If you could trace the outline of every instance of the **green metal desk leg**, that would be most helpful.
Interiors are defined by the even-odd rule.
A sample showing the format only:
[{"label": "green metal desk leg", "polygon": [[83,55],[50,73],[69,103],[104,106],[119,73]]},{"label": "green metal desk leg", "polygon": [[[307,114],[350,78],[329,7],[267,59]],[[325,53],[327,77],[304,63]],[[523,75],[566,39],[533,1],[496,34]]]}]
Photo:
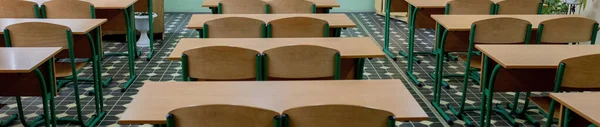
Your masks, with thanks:
[{"label": "green metal desk leg", "polygon": [[398,59],[389,51],[389,45],[390,37],[389,39],[390,33],[389,34],[390,22],[390,8],[389,10],[390,5],[391,4],[389,4],[391,0],[386,0],[386,6],[385,4],[386,9],[384,30],[384,45],[383,49],[384,53],[395,61]]},{"label": "green metal desk leg", "polygon": [[134,51],[134,52],[128,52],[129,64],[129,78],[127,82],[122,86],[122,92],[126,91],[136,79],[137,77],[134,70],[135,68],[134,61],[135,56],[135,42],[134,40],[135,36],[135,32],[133,32],[134,28],[133,27],[133,15],[134,7],[133,5],[126,10],[128,11],[125,11],[126,22],[127,26],[126,24],[127,30],[126,28],[128,39],[128,46],[129,50],[127,51]]},{"label": "green metal desk leg", "polygon": [[148,5],[149,27],[148,37],[150,38],[150,50],[146,60],[149,61],[152,59],[154,52],[154,41],[153,20],[153,0],[148,0]]},{"label": "green metal desk leg", "polygon": [[356,61],[355,75],[355,79],[359,79],[357,80],[363,79],[364,68],[365,58],[357,58]]},{"label": "green metal desk leg", "polygon": [[330,13],[330,10],[333,8],[323,8],[323,13]]},{"label": "green metal desk leg", "polygon": [[342,28],[332,28],[334,31],[333,37],[340,37],[341,35]]},{"label": "green metal desk leg", "polygon": [[4,127],[7,126],[13,122],[18,116],[18,114],[14,114],[10,115],[5,121],[0,121],[0,126]]},{"label": "green metal desk leg", "polygon": [[[447,123],[451,125],[453,124],[453,120],[448,116],[442,108],[440,103],[441,99],[441,90],[443,66],[444,61],[443,60],[443,55],[439,55],[444,53],[444,48],[440,48],[436,50],[436,59],[435,76],[438,78],[435,78],[434,83],[435,81],[434,90],[434,97],[432,102],[431,102],[434,107],[436,110],[443,118]],[[440,42],[439,40],[440,46],[438,47],[444,47],[443,39],[444,41],[448,31],[444,30]],[[409,51],[410,54],[413,51]]]},{"label": "green metal desk leg", "polygon": [[408,56],[407,69],[406,73],[410,80],[411,81],[418,86],[422,86],[425,85],[421,82],[417,80],[419,79],[413,74],[414,64],[416,58],[414,55],[414,39],[415,30],[414,25],[416,14],[416,13],[418,10],[419,9],[412,5],[409,5],[409,11],[411,11],[410,15],[409,16],[409,30],[408,34],[409,38],[408,43]]},{"label": "green metal desk leg", "polygon": [[218,8],[216,7],[209,7],[209,9],[210,9],[212,14],[218,14]]}]

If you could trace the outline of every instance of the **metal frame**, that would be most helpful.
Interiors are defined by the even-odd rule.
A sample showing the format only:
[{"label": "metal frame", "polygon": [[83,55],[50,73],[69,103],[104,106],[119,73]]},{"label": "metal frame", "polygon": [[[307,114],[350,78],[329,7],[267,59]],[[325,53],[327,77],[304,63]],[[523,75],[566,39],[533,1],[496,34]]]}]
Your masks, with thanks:
[{"label": "metal frame", "polygon": [[[101,76],[98,68],[100,67],[99,62],[99,57],[95,51],[95,45],[93,41],[91,41],[91,47],[93,55],[93,66],[94,80],[93,78],[94,84],[94,90],[100,91],[95,93],[95,102],[96,114],[87,120],[89,121],[84,121],[83,118],[80,99],[79,94],[75,94],[75,101],[78,116],[77,119],[62,118],[52,119],[58,122],[65,123],[76,123],[82,126],[94,126],[99,123],[99,121],[107,114],[103,110],[103,103],[102,90],[99,84]],[[66,30],[67,39],[69,56],[71,65],[72,75],[76,75],[78,74],[75,63],[75,54],[73,48],[73,36],[71,30]],[[73,85],[74,93],[79,93],[79,84],[77,76],[72,76],[71,78]],[[4,30],[5,42],[7,47],[12,47],[10,36],[10,31],[7,29]],[[41,123],[37,120],[32,123],[32,126],[36,126]],[[24,118],[20,118],[24,126],[28,126]],[[20,105],[20,97],[17,97],[17,104]],[[55,83],[53,77],[51,82]],[[22,109],[21,108],[19,112],[22,113]],[[56,117],[54,113],[52,117]],[[54,105],[52,100],[51,105]],[[54,77],[53,72],[51,76]]]}]

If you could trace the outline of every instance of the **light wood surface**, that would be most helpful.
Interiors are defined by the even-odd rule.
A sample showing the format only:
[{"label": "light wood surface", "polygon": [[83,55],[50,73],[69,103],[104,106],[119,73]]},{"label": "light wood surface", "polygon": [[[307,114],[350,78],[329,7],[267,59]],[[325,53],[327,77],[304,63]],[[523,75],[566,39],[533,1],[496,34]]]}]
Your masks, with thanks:
[{"label": "light wood surface", "polygon": [[477,21],[486,19],[502,17],[508,17],[522,19],[528,21],[532,24],[532,29],[537,29],[538,25],[542,22],[546,20],[561,18],[568,17],[581,17],[583,16],[573,15],[431,15],[431,16],[435,21],[439,23],[448,30],[451,31],[470,31],[472,23],[476,22]]},{"label": "light wood surface", "polygon": [[356,27],[356,25],[347,15],[343,14],[221,14],[217,15],[213,14],[194,14],[191,19],[187,26],[188,29],[202,29],[205,22],[211,20],[219,18],[230,17],[244,17],[258,19],[263,21],[266,23],[273,20],[292,17],[308,17],[320,19],[327,21],[329,24],[330,28],[339,28]]},{"label": "light wood surface", "polygon": [[295,45],[293,46],[288,46],[280,47],[269,49],[263,52],[266,57],[264,61],[265,66],[266,70],[265,74],[268,78],[272,77],[276,78],[293,79],[302,79],[321,78],[334,77],[335,73],[336,66],[336,54],[340,52],[338,50],[325,47],[308,45]]},{"label": "light wood surface", "polygon": [[218,80],[222,81],[227,80],[242,80],[253,79],[255,80],[257,76],[256,67],[257,56],[260,52],[243,48],[236,47],[220,46],[214,46],[210,47],[205,47],[188,50],[184,52],[188,58],[188,69],[189,77],[198,79],[199,80]]},{"label": "light wood surface", "polygon": [[221,0],[220,5],[221,3],[221,7],[218,9],[220,9],[222,14],[265,14],[267,11],[267,7],[266,9],[267,4],[265,1],[257,0]]},{"label": "light wood surface", "polygon": [[174,121],[175,126],[180,127],[213,127],[217,126],[222,127],[271,127],[275,126],[274,118],[280,114],[276,112],[269,110],[253,107],[234,105],[203,105],[187,107],[179,108],[169,112],[169,113],[173,115]]},{"label": "light wood surface", "polygon": [[32,48],[0,47],[0,73],[29,73],[52,57],[57,54],[61,51],[60,47],[37,48]]},{"label": "light wood surface", "polygon": [[550,97],[557,101],[558,102],[562,105],[568,107],[571,111],[575,113],[596,125],[600,125],[600,110],[597,105],[600,105],[600,101],[597,101],[600,96],[600,92],[590,92],[588,93],[550,93]]},{"label": "light wood surface", "polygon": [[393,116],[393,113],[384,110],[374,109],[367,107],[348,105],[310,105],[312,106],[301,107],[290,109],[283,112],[289,120],[289,127],[357,127],[388,127],[389,116]]},{"label": "light wood surface", "polygon": [[276,14],[285,14],[300,13],[304,13],[308,14],[309,13],[313,13],[313,7],[314,3],[312,1],[302,0],[272,0],[268,2],[268,3],[270,7],[269,13]]},{"label": "light wood surface", "polygon": [[[418,8],[445,8],[448,1],[452,1],[450,0],[404,0],[411,5],[412,5]],[[502,1],[504,0],[490,0],[495,3]]]},{"label": "light wood surface", "polygon": [[45,17],[48,18],[52,18],[73,19],[83,19],[94,18],[96,17],[92,17],[92,13],[90,7],[94,5],[89,2],[78,0],[52,0],[43,3],[43,6],[45,6],[45,13],[46,13]]},{"label": "light wood surface", "polygon": [[[307,0],[313,2],[314,2],[317,8],[327,8],[340,7],[339,3],[335,0]],[[220,0],[205,0],[203,4],[202,3],[202,7],[218,7],[218,2],[219,4]],[[267,2],[269,1],[271,0],[267,0]]]},{"label": "light wood surface", "polygon": [[394,113],[396,120],[425,120],[429,119],[427,115],[400,80],[323,80],[321,81],[265,81],[259,82],[255,81],[237,82],[148,82],[141,87],[131,103],[127,105],[127,109],[119,120],[119,124],[165,124],[166,114],[173,109],[195,105],[222,104],[243,105],[271,110],[281,113],[285,110],[298,107],[314,105],[331,104],[338,104],[362,106],[384,110]]},{"label": "light wood surface", "polygon": [[446,9],[448,14],[453,15],[457,14],[472,15],[487,15],[491,14],[492,8],[495,6],[493,2],[488,0],[452,0],[447,3],[450,9]]},{"label": "light wood surface", "polygon": [[277,47],[293,45],[313,45],[326,47],[339,50],[342,58],[364,58],[385,57],[385,55],[372,39],[367,37],[361,38],[236,38],[212,38],[208,39],[192,38],[182,38],[177,45],[168,58],[170,60],[180,60],[183,52],[190,49],[212,46],[227,46],[240,47],[255,50],[261,52],[265,51],[265,50]]},{"label": "light wood surface", "polygon": [[290,17],[288,18],[284,18],[273,20],[267,23],[271,26],[271,32],[269,37],[274,38],[281,38],[302,37],[325,37],[325,32],[327,28],[326,27],[327,21],[321,19],[302,17]]},{"label": "light wood surface", "polygon": [[[107,21],[106,19],[31,19],[9,18],[0,18],[0,29],[4,29],[8,26],[14,24],[26,22],[40,22],[56,24],[66,26],[70,28],[74,35],[75,34],[82,35],[88,33],[95,28],[101,25]],[[0,31],[0,34],[3,34],[3,31]]]},{"label": "light wood surface", "polygon": [[504,1],[496,2],[497,6],[497,14],[537,14],[540,8],[539,4],[541,3],[541,0],[502,0]]},{"label": "light wood surface", "polygon": [[600,46],[592,45],[476,45],[475,47],[490,58],[497,62],[505,68],[508,69],[524,68],[525,69],[552,69],[557,68],[559,63],[563,60],[568,58],[580,56],[585,55],[596,54],[600,53]]},{"label": "light wood surface", "polygon": [[542,32],[541,38],[541,42],[548,43],[553,43],[566,44],[574,42],[583,42],[590,41],[593,34],[597,34],[597,31],[594,31],[593,28],[598,22],[593,19],[582,17],[571,17],[569,18],[558,18],[541,22],[544,28]]},{"label": "light wood surface", "polygon": [[560,62],[565,64],[564,73],[561,85],[561,87],[574,88],[592,89],[597,88],[595,89],[600,89],[600,78],[596,77],[600,74],[600,67],[596,66],[600,63],[600,54],[593,54],[591,55],[587,55],[569,58]]},{"label": "light wood surface", "polygon": [[[134,4],[138,0],[80,0],[92,3],[94,5],[95,9],[124,9]],[[42,5],[43,2],[50,1],[51,0],[29,0],[27,1],[32,1],[38,3],[38,5]]]},{"label": "light wood surface", "polygon": [[36,13],[34,7],[37,6],[36,3],[27,1],[17,0],[4,0],[0,1],[0,18],[36,18]]},{"label": "light wood surface", "polygon": [[222,18],[211,20],[205,22],[208,27],[207,32],[208,36],[203,38],[260,38],[263,36],[265,24],[263,21],[251,18],[235,17],[225,17],[227,18]]}]

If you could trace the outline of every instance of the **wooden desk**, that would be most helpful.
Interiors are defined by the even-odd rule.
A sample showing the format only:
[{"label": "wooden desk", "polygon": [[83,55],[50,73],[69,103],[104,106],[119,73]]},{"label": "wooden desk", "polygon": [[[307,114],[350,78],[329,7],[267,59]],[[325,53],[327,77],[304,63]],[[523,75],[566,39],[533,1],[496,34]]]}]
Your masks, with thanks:
[{"label": "wooden desk", "polygon": [[[339,3],[335,0],[307,0],[314,3],[317,9],[317,13],[329,13],[330,9],[334,8],[335,7],[340,7]],[[220,0],[205,0],[203,4],[202,3],[202,7],[209,7],[214,15],[215,14],[216,14],[218,9],[218,5],[220,2]]]},{"label": "wooden desk", "polygon": [[261,52],[265,50],[277,47],[292,45],[314,45],[332,48],[339,50],[342,58],[341,73],[341,79],[361,79],[362,75],[365,58],[385,57],[385,55],[371,38],[367,37],[363,37],[361,38],[242,38],[238,39],[234,38],[182,38],[179,42],[168,58],[170,60],[180,60],[183,52],[190,49],[211,46],[230,46],[241,47],[255,50]]},{"label": "wooden desk", "polygon": [[[15,24],[29,22],[40,22],[56,24],[65,26],[69,27],[74,35],[74,44],[76,55],[76,57],[81,58],[92,58],[92,53],[89,47],[91,47],[90,43],[86,34],[89,33],[95,33],[93,30],[100,27],[104,23],[108,20],[104,19],[42,19],[8,18],[0,18],[0,29],[4,30],[8,26]],[[60,58],[67,58],[69,57],[67,52],[62,52],[55,57]],[[0,47],[5,47],[4,36],[0,36]],[[0,31],[0,34],[4,34],[4,31]],[[94,37],[94,40],[98,38],[100,37]],[[98,41],[95,43],[99,45]],[[96,34],[91,34],[94,35]]]},{"label": "wooden desk", "polygon": [[194,105],[219,104],[225,104],[242,105],[263,108],[273,110],[280,113],[287,109],[297,107],[321,104],[344,104],[364,106],[379,109],[390,111],[396,115],[396,120],[402,121],[411,120],[428,120],[427,115],[400,80],[330,80],[326,81],[263,81],[259,82],[255,81],[239,82],[150,82],[145,84],[140,88],[140,92],[136,95],[119,121],[119,124],[166,124],[166,114],[173,109]]},{"label": "wooden desk", "polygon": [[[550,93],[550,97],[552,98],[562,105],[561,108],[561,114],[563,114],[564,108],[568,108],[570,112],[575,112],[570,122],[569,121],[569,126],[575,127],[580,126],[586,126],[592,123],[596,125],[600,125],[600,111],[598,107],[600,103],[598,103],[598,97],[600,97],[600,92],[594,92],[590,93]],[[559,122],[559,126],[563,125],[560,123],[564,123],[564,117],[565,116],[561,115]]]},{"label": "wooden desk", "polygon": [[206,21],[209,21],[215,19],[229,17],[243,17],[256,19],[261,20],[267,23],[272,20],[291,17],[308,17],[320,19],[327,21],[329,23],[330,31],[330,36],[335,37],[339,37],[341,30],[341,28],[356,27],[356,25],[347,15],[343,14],[217,14],[219,15],[211,14],[193,14],[187,26],[188,29],[195,29],[199,31],[202,29]]},{"label": "wooden desk", "polygon": [[61,47],[37,48],[24,48],[16,47],[12,48],[4,47],[0,47],[0,73],[27,73],[31,72],[45,62],[61,51]]},{"label": "wooden desk", "polygon": [[[475,48],[481,51],[483,55],[483,61],[488,63],[486,67],[484,63],[482,71],[482,82],[494,80],[494,82],[481,85],[481,90],[488,93],[499,92],[521,92],[544,91],[553,91],[555,81],[555,77],[558,66],[561,61],[568,58],[592,54],[596,54],[600,53],[600,46],[594,45],[476,45]],[[483,98],[493,98],[493,93],[488,97],[485,93]],[[486,102],[489,108],[492,106],[491,101]],[[492,76],[494,71],[496,76]]]},{"label": "wooden desk", "polygon": [[[46,116],[52,116],[40,121],[45,121],[45,126],[49,126],[51,125],[56,126],[56,123],[49,119],[55,119],[55,109],[54,104],[48,104],[54,102],[55,84],[51,73],[54,73],[54,66],[51,66],[54,62],[52,58],[62,50],[60,47],[28,48],[10,48],[0,47],[0,79],[2,82],[0,92],[0,96],[40,96],[42,97],[44,110],[43,114]],[[2,124],[11,122],[17,119],[17,114],[13,114],[7,117],[6,121],[0,121]],[[4,105],[0,104],[0,108]],[[22,98],[17,97],[18,100]]]},{"label": "wooden desk", "polygon": [[560,18],[571,17],[582,17],[584,16],[574,15],[431,15],[432,18],[438,23],[439,23],[445,28],[450,31],[470,31],[471,27],[472,24],[477,21],[482,20],[494,18],[505,17],[515,18],[522,19],[528,21],[532,24],[532,29],[537,29],[538,25],[542,22],[548,20]]},{"label": "wooden desk", "polygon": [[[106,19],[34,19],[14,18],[0,18],[0,29],[4,30],[7,26],[20,23],[29,22],[40,22],[56,24],[66,26],[70,28],[73,33],[79,35],[83,35],[90,32],[101,25],[107,21]],[[4,33],[4,31],[0,31],[0,35]]]}]

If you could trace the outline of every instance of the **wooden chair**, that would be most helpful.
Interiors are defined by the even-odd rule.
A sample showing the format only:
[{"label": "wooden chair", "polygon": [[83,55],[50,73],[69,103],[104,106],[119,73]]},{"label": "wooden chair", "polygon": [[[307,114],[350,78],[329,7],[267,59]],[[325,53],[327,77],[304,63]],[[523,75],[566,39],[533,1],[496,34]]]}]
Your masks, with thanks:
[{"label": "wooden chair", "polygon": [[595,42],[598,30],[598,23],[594,20],[586,18],[580,17],[566,17],[564,18],[560,18],[548,20],[544,21],[539,24],[538,30],[538,36],[537,43],[539,44],[543,43],[556,44],[564,44],[578,42],[585,42],[590,41],[593,45]]},{"label": "wooden chair", "polygon": [[334,49],[324,47],[308,45],[294,45],[292,46],[286,46],[265,50],[263,53],[264,79],[279,80],[294,80],[317,79],[340,79],[340,66],[341,60],[339,51]]},{"label": "wooden chair", "polygon": [[268,2],[269,7],[268,10],[270,13],[277,14],[284,14],[303,13],[316,13],[316,6],[313,2],[304,0],[272,0]]},{"label": "wooden chair", "polygon": [[[483,64],[480,62],[482,61],[481,56],[477,56],[475,53],[474,46],[476,44],[524,44],[528,43],[530,39],[531,27],[531,23],[525,20],[515,18],[503,17],[498,18],[494,18],[477,21],[473,23],[470,31],[469,42],[468,50],[466,58],[464,58],[466,67],[463,78],[464,78],[462,86],[462,97],[459,109],[455,109],[451,106],[448,108],[452,108],[453,114],[464,120],[467,117],[461,117],[465,111],[469,110],[476,110],[473,108],[465,109],[465,105],[467,93],[467,89],[469,86],[469,79],[479,80],[478,70],[481,70]],[[488,81],[480,81],[481,84],[484,84]],[[468,125],[472,125],[472,123],[467,123]]]},{"label": "wooden chair", "polygon": [[497,2],[495,7],[496,11],[496,14],[540,14],[542,13],[542,9],[543,3],[539,0],[502,0],[504,1]]},{"label": "wooden chair", "polygon": [[90,3],[85,1],[75,0],[49,0],[51,1],[44,2],[41,7],[42,13],[42,17],[45,18],[63,18],[68,19],[77,18],[84,19],[95,18],[95,10],[94,5]]},{"label": "wooden chair", "polygon": [[284,111],[282,116],[284,121],[284,127],[395,127],[395,118],[392,112],[382,110],[359,106],[347,105],[318,105],[312,106],[301,107],[290,109]]},{"label": "wooden chair", "polygon": [[288,17],[290,18],[285,18],[269,21],[267,27],[267,36],[272,38],[293,37],[329,37],[329,24],[324,20],[314,18],[304,17]]},{"label": "wooden chair", "polygon": [[[68,57],[62,57],[69,59],[69,62],[56,62],[54,65],[55,69],[54,78],[66,80],[70,80],[74,83],[72,85],[75,93],[79,93],[79,82],[77,76],[79,70],[80,72],[87,62],[75,62],[76,55],[74,51],[73,35],[72,34],[70,28],[60,25],[47,23],[35,22],[28,22],[24,23],[14,24],[6,27],[4,34],[5,42],[7,47],[62,47],[63,51],[54,57],[59,58],[65,55],[61,54],[68,54]],[[75,94],[76,98],[77,112],[78,116],[83,116],[80,108],[81,104],[79,98],[79,94]],[[79,122],[84,122],[81,118]],[[92,51],[95,47],[91,47]]]},{"label": "wooden chair", "polygon": [[169,112],[167,116],[167,127],[278,127],[279,123],[279,113],[270,110],[252,107],[232,105],[202,105],[198,106],[185,107],[176,109]]},{"label": "wooden chair", "polygon": [[261,66],[261,57],[260,52],[254,50],[236,47],[220,46],[210,46],[212,47],[207,47],[192,49],[183,52],[182,59],[183,79],[184,81],[201,80],[208,80],[213,81],[217,80],[221,81],[226,80],[261,80]]},{"label": "wooden chair", "polygon": [[[577,91],[596,91],[600,90],[600,78],[597,76],[600,75],[600,69],[597,64],[600,64],[600,54],[593,54],[591,55],[587,55],[564,59],[559,65],[556,78],[556,82],[554,88],[554,92]],[[558,106],[554,100],[547,96],[545,97],[531,97],[530,100],[537,104],[543,111],[547,113],[546,117],[548,121],[546,127],[550,127],[553,123],[554,118],[558,118],[560,115],[556,109],[560,107]]]},{"label": "wooden chair", "polygon": [[266,26],[264,22],[260,20],[256,19],[240,17],[227,17],[225,18],[221,18],[208,21],[204,24],[203,29],[203,33],[202,37],[207,38],[262,38],[266,37]]},{"label": "wooden chair", "polygon": [[219,4],[218,5],[218,14],[264,14],[268,13],[268,9],[267,11],[268,6],[266,2],[261,0],[221,0]]},{"label": "wooden chair", "polygon": [[488,0],[452,0],[447,3],[445,13],[455,15],[459,14],[480,15],[485,15],[494,14],[495,12],[495,5],[492,1]]},{"label": "wooden chair", "polygon": [[21,0],[0,0],[0,18],[36,18],[40,17],[39,13],[39,9],[37,3],[29,1]]}]

